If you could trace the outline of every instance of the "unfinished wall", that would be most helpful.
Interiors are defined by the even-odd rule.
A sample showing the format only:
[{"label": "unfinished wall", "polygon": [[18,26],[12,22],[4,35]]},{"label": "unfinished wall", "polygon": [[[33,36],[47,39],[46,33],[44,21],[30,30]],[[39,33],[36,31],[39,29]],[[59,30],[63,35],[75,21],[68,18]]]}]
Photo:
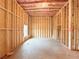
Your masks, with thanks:
[{"label": "unfinished wall", "polygon": [[0,58],[6,55],[8,55],[12,53],[16,47],[17,47],[25,41],[26,39],[23,38],[23,28],[24,24],[28,25],[28,16],[24,11],[20,5],[15,1],[17,0],[0,0]]},{"label": "unfinished wall", "polygon": [[29,21],[28,19],[29,24],[28,22],[29,26],[28,25],[29,28],[29,34],[31,39],[32,37],[32,18],[33,17],[29,16]]},{"label": "unfinished wall", "polygon": [[[6,31],[5,30],[5,23],[4,25],[5,21],[5,11],[4,10],[0,8],[0,57],[3,56],[4,56],[5,52],[5,47],[6,49],[5,44],[5,37],[6,39],[5,35]],[[0,6],[5,7],[4,0],[0,0]],[[3,3],[2,4],[2,2],[3,2]]]},{"label": "unfinished wall", "polygon": [[61,7],[61,10],[53,17],[54,18],[52,19],[57,21],[54,21],[54,25],[53,28],[54,26],[53,31],[54,29],[53,33],[55,38],[57,37],[59,41],[68,47],[69,49],[74,50],[79,50],[79,0],[69,0],[65,5],[62,9]]},{"label": "unfinished wall", "polygon": [[70,13],[69,11],[69,17],[72,31],[69,33],[71,34],[70,37],[71,35],[70,39],[71,37],[70,42],[71,40],[70,44],[70,48],[74,50],[79,50],[79,0],[69,0],[69,9]]},{"label": "unfinished wall", "polygon": [[68,38],[69,30],[69,26],[68,28],[69,22],[69,3],[68,2],[60,9],[62,10],[58,10],[60,11],[53,17],[54,18],[52,19],[56,21],[53,21],[53,37],[54,38],[58,40],[62,43],[68,47],[69,47],[69,36]]},{"label": "unfinished wall", "polygon": [[36,17],[31,17],[32,25],[32,35],[33,37],[42,38],[51,38],[52,36],[52,17],[48,16],[40,16]]}]

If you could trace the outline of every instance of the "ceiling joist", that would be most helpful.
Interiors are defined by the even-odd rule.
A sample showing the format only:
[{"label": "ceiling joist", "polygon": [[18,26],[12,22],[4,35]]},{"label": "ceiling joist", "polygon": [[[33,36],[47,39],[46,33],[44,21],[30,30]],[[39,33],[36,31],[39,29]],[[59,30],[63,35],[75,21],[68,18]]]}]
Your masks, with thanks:
[{"label": "ceiling joist", "polygon": [[26,13],[27,12],[29,15],[34,16],[47,16],[45,15],[50,16],[52,16],[56,14],[64,5],[68,0],[17,0],[17,1],[21,6],[21,8],[22,6]]},{"label": "ceiling joist", "polygon": [[49,11],[51,10],[47,11],[38,11],[40,10],[35,11],[29,10],[25,10],[28,12],[55,12],[59,10],[55,10]]},{"label": "ceiling joist", "polygon": [[[35,5],[29,5],[25,6],[27,5],[22,5],[22,7],[27,8],[40,8],[38,7]],[[61,8],[63,6],[61,5],[51,5],[49,6],[48,4],[48,8]],[[41,8],[43,7],[39,7]],[[63,3],[63,5],[64,5],[64,4]]]},{"label": "ceiling joist", "polygon": [[56,2],[60,3],[64,2],[68,2],[66,0],[64,1],[65,0],[59,1],[54,1],[56,0],[52,1],[54,0],[50,1],[37,1],[25,2],[20,2],[18,1],[19,4],[31,4],[38,3],[42,3],[49,2],[47,3]]},{"label": "ceiling joist", "polygon": [[27,9],[29,8],[24,8],[24,10],[38,10],[43,9],[41,10],[48,9],[59,10],[61,8],[35,8]]}]

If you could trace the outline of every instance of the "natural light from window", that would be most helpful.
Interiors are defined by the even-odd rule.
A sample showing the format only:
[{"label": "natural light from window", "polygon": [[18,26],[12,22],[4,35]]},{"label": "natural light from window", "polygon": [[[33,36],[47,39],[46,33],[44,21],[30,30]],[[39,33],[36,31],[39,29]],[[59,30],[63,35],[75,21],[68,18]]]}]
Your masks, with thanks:
[{"label": "natural light from window", "polygon": [[24,25],[24,30],[23,28],[24,32],[22,33],[24,33],[24,37],[28,36],[28,25]]}]

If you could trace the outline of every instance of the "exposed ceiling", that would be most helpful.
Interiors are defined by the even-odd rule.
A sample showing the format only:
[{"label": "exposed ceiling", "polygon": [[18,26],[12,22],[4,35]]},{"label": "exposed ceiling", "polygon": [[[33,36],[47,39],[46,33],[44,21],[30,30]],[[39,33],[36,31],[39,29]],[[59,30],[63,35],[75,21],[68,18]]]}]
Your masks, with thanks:
[{"label": "exposed ceiling", "polygon": [[17,0],[18,3],[22,6],[25,11],[26,12],[31,16],[51,16],[55,15],[58,10],[62,8],[61,7],[68,1],[66,0]]}]

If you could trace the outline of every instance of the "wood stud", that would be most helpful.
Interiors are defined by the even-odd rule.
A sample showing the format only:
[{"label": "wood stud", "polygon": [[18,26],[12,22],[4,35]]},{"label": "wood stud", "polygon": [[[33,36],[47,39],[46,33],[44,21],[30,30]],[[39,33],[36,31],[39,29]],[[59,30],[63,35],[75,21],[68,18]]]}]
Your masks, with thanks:
[{"label": "wood stud", "polygon": [[41,16],[35,16],[37,17],[31,16],[32,23],[31,21],[32,25],[32,35],[33,37],[42,38],[51,38],[52,37],[52,33],[50,32],[52,32],[51,28],[52,26],[51,25],[52,17],[47,16],[49,17]]},{"label": "wood stud", "polygon": [[[79,36],[78,38],[79,34],[79,24],[78,26],[79,20],[78,21],[79,17],[79,1],[77,0],[69,0],[61,9],[53,18],[53,20],[57,20],[53,22],[56,23],[52,26],[57,27],[53,29],[57,30],[57,32],[59,32],[61,36],[57,36],[58,33],[56,34],[55,38],[58,37],[59,41],[65,45],[72,50],[79,50]],[[61,31],[58,30],[60,26],[61,29]],[[62,24],[60,25],[59,23],[60,23]],[[57,22],[58,24],[56,24]],[[54,33],[54,35],[55,35],[55,34]],[[69,39],[69,37],[70,37],[70,38]],[[60,40],[60,38],[61,38],[61,39]]]},{"label": "wood stud", "polygon": [[[52,26],[56,28],[54,28],[56,32],[54,33],[56,34],[52,34],[56,37],[55,38],[57,37],[58,40],[65,45],[68,46],[68,15],[69,11],[68,13],[69,8],[68,10],[69,4],[68,6],[69,3],[67,1],[66,6],[65,4],[63,8],[61,8],[61,9],[53,18],[53,20],[56,20],[52,22],[55,24]],[[54,31],[53,30],[53,32],[54,32]]]},{"label": "wood stud", "polygon": [[17,47],[23,43],[26,39],[23,38],[23,25],[26,23],[28,26],[28,22],[24,22],[28,20],[28,16],[24,11],[20,5],[15,1],[17,0],[1,0],[0,3],[0,17],[1,15],[0,20],[0,26],[1,24],[0,29],[0,38],[3,38],[1,39],[0,40],[0,58],[6,55],[8,55],[12,54],[16,47]]},{"label": "wood stud", "polygon": [[72,30],[71,35],[71,49],[74,50],[79,50],[79,37],[78,39],[79,32],[78,34],[79,30],[78,32],[79,26],[78,27],[79,20],[78,22],[79,18],[79,1],[77,0],[69,0],[70,5],[69,3],[70,9],[71,13],[70,11],[71,16],[70,21],[71,19],[71,26]]}]

